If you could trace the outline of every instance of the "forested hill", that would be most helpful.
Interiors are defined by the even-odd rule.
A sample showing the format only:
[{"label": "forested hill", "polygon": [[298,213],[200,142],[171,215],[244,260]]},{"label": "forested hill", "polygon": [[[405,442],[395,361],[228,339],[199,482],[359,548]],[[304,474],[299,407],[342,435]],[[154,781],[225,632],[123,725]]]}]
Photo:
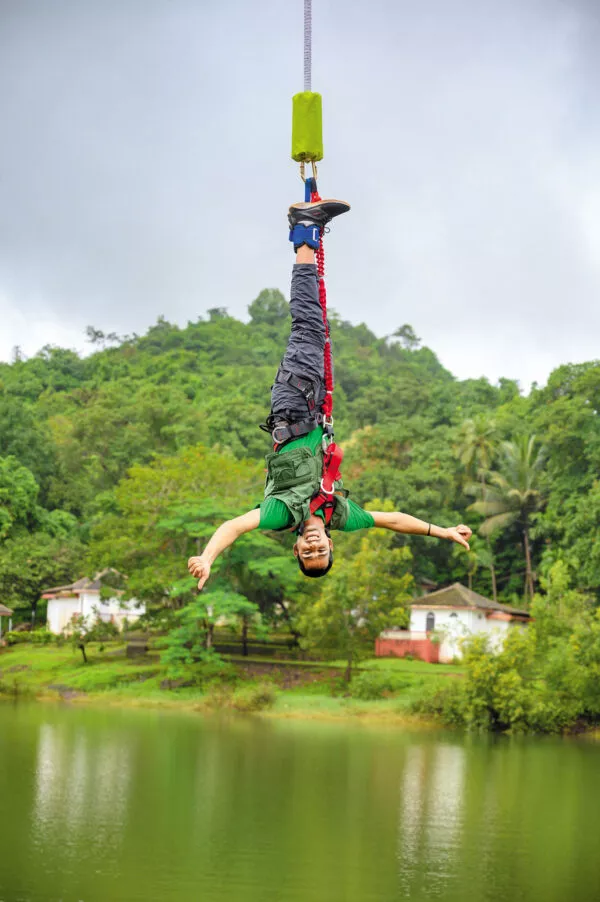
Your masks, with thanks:
[{"label": "forested hill", "polygon": [[[267,436],[257,428],[268,412],[269,390],[290,328],[287,304],[279,291],[265,289],[249,307],[250,321],[243,324],[219,308],[182,329],[161,319],[145,335],[122,338],[88,329],[97,350],[85,358],[65,349],[47,347],[31,359],[0,365],[0,587],[3,602],[31,601],[38,589],[105,564],[125,569],[134,585],[156,599],[169,592],[186,559],[220,518],[260,499]],[[465,521],[489,534],[475,541],[472,555],[459,555],[446,543],[412,539],[413,575],[443,584],[458,578],[491,596],[494,572],[501,597],[508,600],[525,592],[527,572],[531,586],[559,556],[570,566],[579,587],[596,593],[600,587],[600,550],[595,540],[600,522],[600,489],[597,478],[600,462],[600,364],[559,367],[545,386],[524,399],[513,381],[456,380],[405,325],[386,338],[378,338],[364,325],[356,326],[332,316],[336,377],[336,437],[347,449],[344,478],[357,502],[388,501],[397,508],[445,525]],[[144,557],[144,547],[154,554],[153,564]],[[264,539],[272,546],[283,539]]]}]

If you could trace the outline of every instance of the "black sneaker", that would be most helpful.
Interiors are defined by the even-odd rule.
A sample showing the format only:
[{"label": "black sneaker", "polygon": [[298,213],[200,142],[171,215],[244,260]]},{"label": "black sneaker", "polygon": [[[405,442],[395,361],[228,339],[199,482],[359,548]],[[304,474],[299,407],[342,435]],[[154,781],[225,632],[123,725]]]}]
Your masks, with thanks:
[{"label": "black sneaker", "polygon": [[315,202],[301,202],[291,205],[289,209],[288,219],[291,230],[299,223],[307,224],[312,223],[321,228],[327,224],[331,219],[350,210],[350,205],[346,202],[333,199],[325,199]]}]

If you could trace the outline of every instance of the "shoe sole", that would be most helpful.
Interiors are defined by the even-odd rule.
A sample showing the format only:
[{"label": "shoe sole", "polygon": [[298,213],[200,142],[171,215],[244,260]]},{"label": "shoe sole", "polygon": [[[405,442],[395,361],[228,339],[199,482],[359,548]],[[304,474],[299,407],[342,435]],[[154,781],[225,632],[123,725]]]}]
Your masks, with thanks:
[{"label": "shoe sole", "polygon": [[342,214],[350,210],[350,206],[347,202],[333,199],[322,199],[324,200],[313,202],[299,202],[294,204],[289,207],[289,213],[292,214],[295,212],[306,212],[320,210],[330,219]]}]

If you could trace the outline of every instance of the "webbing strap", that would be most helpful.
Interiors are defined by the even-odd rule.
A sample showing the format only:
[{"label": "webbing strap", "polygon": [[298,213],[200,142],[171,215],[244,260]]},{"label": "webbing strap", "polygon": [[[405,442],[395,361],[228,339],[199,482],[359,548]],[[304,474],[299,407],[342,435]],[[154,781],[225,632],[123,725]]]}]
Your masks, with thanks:
[{"label": "webbing strap", "polygon": [[307,403],[308,409],[311,414],[315,411],[316,406],[315,393],[315,386],[311,381],[298,376],[291,372],[280,367],[276,375],[276,382],[283,383],[287,383],[296,388],[304,397]]},{"label": "webbing strap", "polygon": [[322,478],[319,490],[310,502],[310,510],[313,515],[318,509],[323,509],[326,524],[330,523],[335,505],[335,482],[341,478],[340,469],[344,454],[343,449],[331,441],[324,455]]},{"label": "webbing strap", "polygon": [[291,423],[285,423],[275,426],[271,431],[272,438],[274,446],[274,450],[277,450],[290,440],[302,437],[313,431],[319,424],[318,420],[319,414],[314,419]]}]

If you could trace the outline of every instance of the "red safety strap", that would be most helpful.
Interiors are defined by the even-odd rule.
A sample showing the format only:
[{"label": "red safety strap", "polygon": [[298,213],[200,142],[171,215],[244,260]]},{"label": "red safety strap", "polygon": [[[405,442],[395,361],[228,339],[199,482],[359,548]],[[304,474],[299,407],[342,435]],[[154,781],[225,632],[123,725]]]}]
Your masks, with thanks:
[{"label": "red safety strap", "polygon": [[324,509],[325,523],[330,524],[334,508],[334,490],[335,482],[341,478],[340,469],[344,454],[343,449],[331,441],[324,454],[323,469],[321,482],[319,491],[312,499],[310,503],[310,510],[311,514],[322,508]]}]

